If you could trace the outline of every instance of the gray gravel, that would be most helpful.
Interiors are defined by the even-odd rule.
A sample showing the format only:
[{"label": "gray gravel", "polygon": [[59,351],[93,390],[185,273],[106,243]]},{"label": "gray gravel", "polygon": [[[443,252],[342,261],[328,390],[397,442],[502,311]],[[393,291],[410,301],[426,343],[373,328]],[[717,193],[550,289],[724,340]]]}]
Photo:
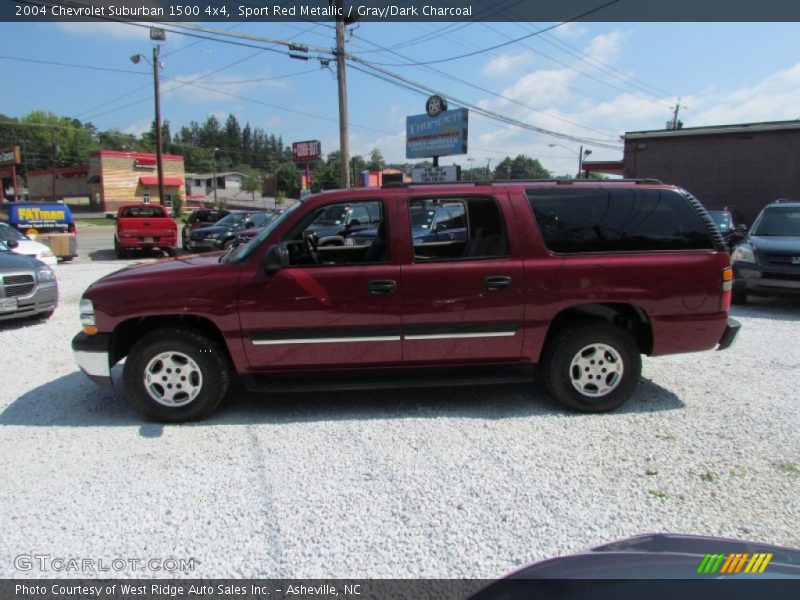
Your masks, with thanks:
[{"label": "gray gravel", "polygon": [[[521,565],[639,533],[663,531],[726,536],[799,547],[800,543],[800,300],[766,300],[732,312],[745,324],[742,338],[731,350],[645,360],[643,382],[635,398],[618,413],[598,416],[569,415],[549,400],[540,386],[334,394],[317,397],[294,395],[261,398],[236,391],[207,422],[168,427],[143,421],[116,392],[98,388],[77,371],[68,344],[78,327],[77,302],[89,282],[121,266],[119,262],[78,262],[58,267],[62,302],[51,321],[0,324],[0,355],[4,367],[0,411],[0,577],[79,576],[83,573],[15,569],[14,556],[39,553],[63,558],[195,558],[197,577],[497,577]],[[102,575],[159,575],[127,569]]]}]

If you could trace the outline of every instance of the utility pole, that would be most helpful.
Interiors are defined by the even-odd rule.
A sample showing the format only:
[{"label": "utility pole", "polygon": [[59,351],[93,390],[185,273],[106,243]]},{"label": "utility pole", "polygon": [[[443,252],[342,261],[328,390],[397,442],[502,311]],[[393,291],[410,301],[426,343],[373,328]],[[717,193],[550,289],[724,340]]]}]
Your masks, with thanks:
[{"label": "utility pole", "polygon": [[677,130],[678,128],[678,118],[680,107],[681,109],[680,102],[680,97],[674,108],[672,123],[671,128],[673,130]]},{"label": "utility pole", "polygon": [[491,181],[493,179],[491,174],[490,167],[490,163],[492,159],[493,158],[489,157],[487,159],[487,179]]},{"label": "utility pole", "polygon": [[164,181],[162,151],[162,127],[160,103],[160,93],[159,72],[160,66],[159,62],[160,50],[160,46],[156,44],[153,48],[153,63],[154,85],[155,107],[156,131],[156,155],[159,197],[161,206],[165,206]]},{"label": "utility pole", "polygon": [[52,129],[52,202],[56,202],[56,173],[57,169],[56,165],[57,161],[58,148],[56,134],[56,129],[54,126]]},{"label": "utility pole", "polygon": [[347,100],[345,65],[345,46],[344,33],[345,29],[344,14],[344,0],[337,0],[336,4],[337,8],[336,27],[336,51],[339,112],[340,146],[341,160],[340,164],[341,186],[344,190],[350,187],[348,164],[350,164],[349,149]]},{"label": "utility pole", "polygon": [[579,149],[579,161],[578,165],[579,167],[578,171],[577,178],[580,179],[584,176],[582,175],[583,167],[583,146],[581,145]]}]

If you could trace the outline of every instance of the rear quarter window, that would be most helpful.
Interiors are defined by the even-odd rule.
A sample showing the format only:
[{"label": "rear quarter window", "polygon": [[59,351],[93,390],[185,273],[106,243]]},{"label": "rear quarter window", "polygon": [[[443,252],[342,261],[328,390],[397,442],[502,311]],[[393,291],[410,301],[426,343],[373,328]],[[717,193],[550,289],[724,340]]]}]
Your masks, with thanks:
[{"label": "rear quarter window", "polygon": [[708,229],[700,216],[680,193],[666,189],[532,189],[526,190],[526,195],[546,245],[552,252],[565,253],[653,251],[658,250],[709,250],[714,248]]}]

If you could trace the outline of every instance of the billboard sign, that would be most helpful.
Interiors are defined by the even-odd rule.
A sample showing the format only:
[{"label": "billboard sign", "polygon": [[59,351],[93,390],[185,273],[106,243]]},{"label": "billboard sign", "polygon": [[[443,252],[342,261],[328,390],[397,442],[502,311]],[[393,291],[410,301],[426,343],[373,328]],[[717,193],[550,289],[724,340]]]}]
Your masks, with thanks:
[{"label": "billboard sign", "polygon": [[412,182],[419,183],[433,183],[454,182],[458,181],[458,172],[459,170],[457,166],[445,166],[441,167],[412,168]]},{"label": "billboard sign", "polygon": [[468,109],[455,109],[441,112],[437,117],[431,117],[427,114],[415,115],[406,117],[407,133],[406,158],[411,159],[437,157],[467,153],[468,125]]},{"label": "billboard sign", "polygon": [[312,140],[308,141],[294,142],[292,145],[293,160],[296,162],[304,162],[313,161],[321,158],[321,142],[317,140]]},{"label": "billboard sign", "polygon": [[14,148],[0,150],[0,164],[20,164],[20,150],[19,146],[12,147]]}]

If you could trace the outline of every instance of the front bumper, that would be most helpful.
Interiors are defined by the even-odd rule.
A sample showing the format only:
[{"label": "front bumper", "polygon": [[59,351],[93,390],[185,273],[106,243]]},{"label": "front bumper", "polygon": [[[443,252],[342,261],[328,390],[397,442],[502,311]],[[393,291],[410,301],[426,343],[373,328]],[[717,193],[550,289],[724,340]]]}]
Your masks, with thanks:
[{"label": "front bumper", "polygon": [[82,332],[76,335],[72,341],[72,347],[76,362],[85,375],[94,382],[103,386],[112,386],[110,356],[111,334],[97,334],[90,336]]},{"label": "front bumper", "polygon": [[719,343],[718,350],[724,350],[732,346],[738,337],[742,325],[736,320],[728,317],[728,322]]},{"label": "front bumper", "polygon": [[16,309],[6,312],[0,312],[0,321],[18,318],[24,318],[54,311],[58,304],[58,287],[56,282],[36,283],[34,289],[30,294],[17,297],[17,305]]},{"label": "front bumper", "polygon": [[800,295],[800,269],[793,266],[786,267],[778,266],[756,265],[749,263],[741,263],[737,262],[733,264],[734,270],[734,288],[756,296],[789,295]]},{"label": "front bumper", "polygon": [[216,251],[221,249],[225,240],[219,239],[206,239],[198,240],[190,239],[188,243],[189,248],[193,251]]}]

